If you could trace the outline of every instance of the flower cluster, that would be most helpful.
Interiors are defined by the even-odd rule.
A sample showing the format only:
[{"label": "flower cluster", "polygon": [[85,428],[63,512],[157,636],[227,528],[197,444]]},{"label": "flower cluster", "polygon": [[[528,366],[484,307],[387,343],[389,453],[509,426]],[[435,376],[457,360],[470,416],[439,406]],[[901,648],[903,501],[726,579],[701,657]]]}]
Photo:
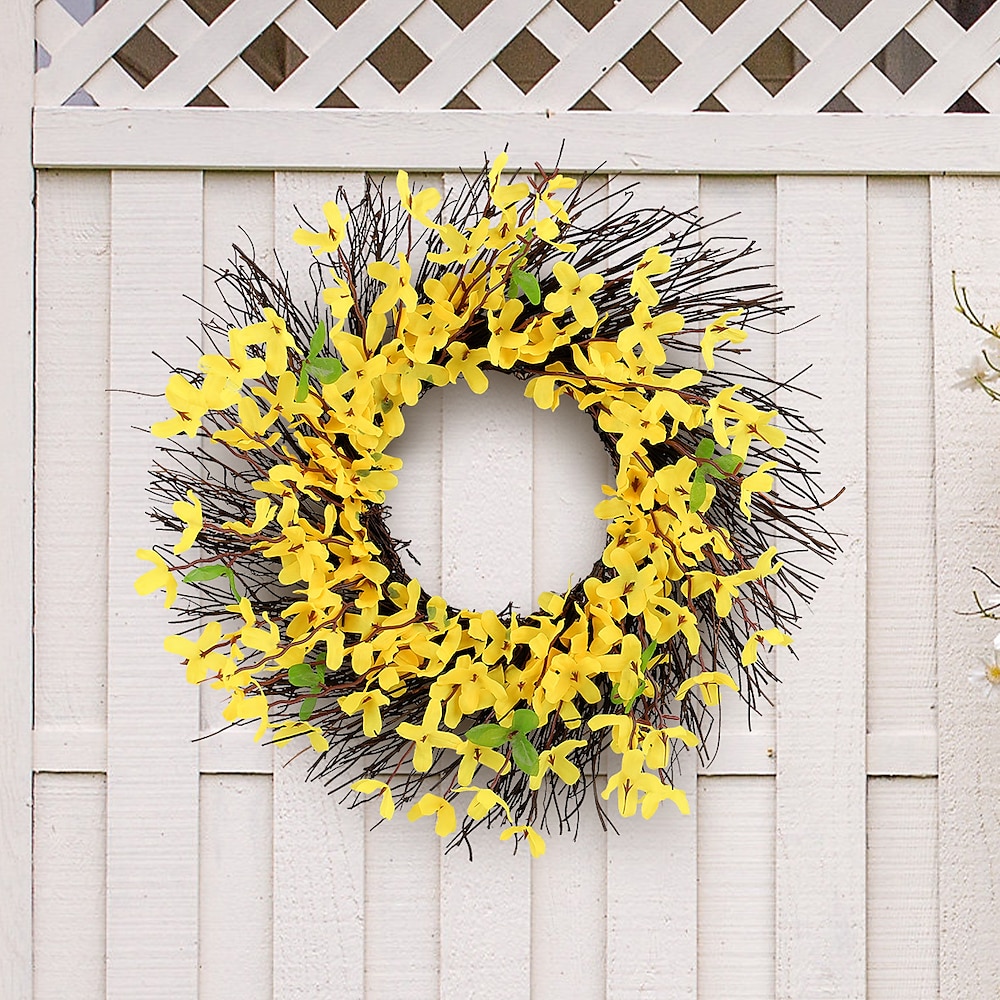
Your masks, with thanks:
[{"label": "flower cluster", "polygon": [[[436,189],[412,190],[406,172],[398,173],[396,216],[371,187],[361,207],[336,200],[324,204],[325,227],[296,230],[294,240],[313,249],[323,281],[315,311],[306,318],[255,265],[244,269],[245,322],[227,329],[222,350],[202,356],[199,373],[174,373],[165,388],[172,415],[151,429],[156,437],[191,436],[219,474],[202,479],[189,467],[154,475],[154,495],[176,499],[156,517],[181,533],[168,559],[151,548],[137,554],[154,565],[135,585],[141,594],[164,589],[168,607],[186,582],[200,634],[168,636],[165,648],[183,659],[188,681],[225,690],[227,722],[252,724],[274,743],[302,737],[357,794],[380,796],[382,817],[391,818],[398,800],[413,801],[409,818],[432,817],[442,837],[478,822],[505,822],[500,839],[524,836],[533,855],[545,850],[538,827],[545,801],[596,777],[598,757],[609,747],[615,761],[601,793],[624,815],[652,816],[665,800],[687,813],[688,803],[669,777],[678,749],[699,745],[704,711],[719,703],[719,687],[760,690],[759,645],[787,645],[794,612],[774,598],[783,564],[761,527],[792,524],[770,501],[787,439],[765,397],[716,372],[716,350],[745,340],[749,307],[678,312],[673,256],[663,244],[641,247],[598,271],[578,244],[576,181],[556,173],[506,184],[502,155],[459,200],[443,205]],[[402,462],[390,453],[405,427],[405,412],[428,390],[463,380],[478,394],[496,377],[522,377],[526,394],[542,410],[570,404],[589,414],[616,465],[616,477],[595,513],[607,522],[607,544],[591,573],[562,593],[543,593],[533,614],[456,609],[407,574],[384,521],[384,505]],[[698,354],[698,368],[667,359],[687,334]]]}]

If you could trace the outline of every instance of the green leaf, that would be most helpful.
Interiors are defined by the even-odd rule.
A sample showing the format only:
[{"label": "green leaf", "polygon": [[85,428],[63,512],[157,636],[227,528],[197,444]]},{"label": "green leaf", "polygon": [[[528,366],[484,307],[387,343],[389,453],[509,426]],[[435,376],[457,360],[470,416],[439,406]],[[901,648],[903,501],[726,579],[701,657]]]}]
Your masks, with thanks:
[{"label": "green leaf", "polygon": [[227,577],[234,599],[238,602],[240,598],[236,588],[235,575],[230,567],[219,564],[212,564],[196,567],[183,577],[183,582],[193,583],[210,581],[223,576]]},{"label": "green leaf", "polygon": [[515,765],[523,772],[530,776],[537,775],[539,767],[539,757],[537,751],[524,733],[516,732],[512,739],[512,754]]},{"label": "green leaf", "polygon": [[539,282],[533,274],[514,268],[511,273],[511,288],[518,294],[523,292],[530,303],[537,306],[541,303],[541,294]]},{"label": "green leaf", "polygon": [[494,724],[483,724],[471,728],[465,735],[467,740],[479,746],[490,748],[495,748],[500,746],[510,738],[511,730],[507,727]]},{"label": "green leaf", "polygon": [[312,336],[309,347],[309,352],[307,358],[307,362],[311,362],[315,360],[326,343],[327,335],[327,330],[325,322],[320,321],[317,326],[316,330]]},{"label": "green leaf", "polygon": [[651,641],[642,652],[639,666],[641,671],[645,672],[648,668],[656,652],[658,644],[654,641]]},{"label": "green leaf", "polygon": [[308,373],[317,377],[322,384],[330,384],[336,381],[343,373],[344,369],[340,360],[336,358],[318,358],[311,361],[307,366]]},{"label": "green leaf", "polygon": [[527,733],[539,727],[540,721],[538,716],[532,709],[524,708],[514,711],[512,719],[512,727],[520,733]]},{"label": "green leaf", "polygon": [[297,403],[303,402],[307,399],[309,385],[308,378],[308,371],[306,365],[303,365],[300,374],[296,394],[294,398]]},{"label": "green leaf", "polygon": [[715,441],[711,438],[705,438],[699,443],[695,452],[695,457],[703,459],[707,459],[713,457],[715,446]]},{"label": "green leaf", "polygon": [[736,455],[730,454],[720,456],[715,460],[715,464],[725,472],[732,474],[742,463],[741,459]]},{"label": "green leaf", "polygon": [[305,687],[310,688],[322,682],[322,667],[306,663],[299,663],[288,668],[288,679],[291,684],[297,687]]},{"label": "green leaf", "polygon": [[301,721],[308,721],[317,704],[317,697],[311,697],[304,700],[300,706],[299,717]]},{"label": "green leaf", "polygon": [[707,491],[704,476],[699,468],[691,485],[689,501],[689,508],[692,513],[697,512],[705,502]]}]

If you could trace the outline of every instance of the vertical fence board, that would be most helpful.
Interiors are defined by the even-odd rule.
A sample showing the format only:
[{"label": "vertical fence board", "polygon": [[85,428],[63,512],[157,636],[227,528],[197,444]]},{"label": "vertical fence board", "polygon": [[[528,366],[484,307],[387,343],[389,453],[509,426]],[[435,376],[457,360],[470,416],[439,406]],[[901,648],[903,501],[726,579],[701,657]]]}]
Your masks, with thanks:
[{"label": "vertical fence board", "polygon": [[[345,809],[338,796],[327,796],[322,785],[305,782],[305,770],[314,755],[311,748],[295,743],[275,751],[274,792],[274,993],[292,1000],[328,995],[361,998],[364,992],[365,840],[364,809]],[[346,175],[327,173],[300,174],[276,173],[274,184],[274,247],[283,267],[289,270],[292,293],[303,301],[313,295],[307,268],[314,258],[308,249],[292,243],[292,233],[301,223],[295,208],[318,225],[322,217],[322,203],[333,198],[340,183],[351,183]],[[317,853],[307,845],[322,845]]]},{"label": "vertical fence board", "polygon": [[[197,690],[184,683],[183,668],[162,647],[168,617],[155,597],[139,598],[131,583],[143,572],[134,552],[149,545],[154,532],[145,514],[147,472],[155,457],[156,440],[142,430],[168,414],[164,399],[114,392],[111,396],[109,551],[108,774],[108,997],[133,999],[139,983],[144,996],[176,1000],[197,995],[198,798],[197,707]],[[200,172],[115,172],[112,187],[111,388],[161,394],[167,373],[150,351],[181,364],[190,348],[185,339],[197,333],[197,308],[182,296],[198,297],[201,289],[202,179]]]},{"label": "vertical fence board", "polygon": [[872,178],[868,187],[868,299],[869,317],[868,360],[868,673],[867,704],[869,773],[935,773],[937,763],[935,630],[936,568],[934,540],[934,430],[931,313],[929,188],[923,178]]},{"label": "vertical fence board", "polygon": [[198,1000],[269,1000],[272,996],[272,884],[271,777],[267,775],[204,775],[200,783],[199,928],[199,981]]},{"label": "vertical fence board", "polygon": [[950,277],[954,270],[959,286],[967,286],[974,305],[994,323],[1000,318],[1000,290],[995,277],[1000,270],[1000,178],[936,177],[931,180],[936,465],[935,470],[938,567],[937,627],[939,655],[939,820],[940,976],[942,996],[988,996],[1000,994],[1000,951],[995,947],[996,882],[990,875],[1000,863],[1000,742],[996,738],[996,703],[967,681],[970,672],[992,656],[991,642],[997,624],[955,614],[957,610],[974,609],[972,590],[993,591],[971,568],[978,565],[997,578],[1000,558],[996,500],[996,408],[984,398],[962,394],[955,386],[957,370],[966,363],[984,338],[955,314]]},{"label": "vertical fence board", "polygon": [[60,171],[39,174],[37,290],[36,551],[35,729],[85,729],[103,732],[106,721],[107,636],[108,395],[110,262],[110,174]]},{"label": "vertical fence board", "polygon": [[32,275],[34,236],[32,148],[33,43],[34,5],[30,0],[18,0],[5,6],[4,29],[0,34],[0,56],[4,70],[4,99],[0,108],[0,176],[5,188],[0,204],[4,248],[0,252],[0,287],[3,293],[5,322],[0,344],[0,370],[3,374],[3,390],[0,394],[0,425],[5,428],[4,486],[0,493],[0,519],[5,527],[0,536],[0,592],[6,652],[1,672],[4,694],[0,706],[0,858],[0,994],[13,1000],[25,1000],[31,993],[31,845],[32,692],[31,688],[33,584],[32,545],[33,348],[32,335],[34,298]]},{"label": "vertical fence board", "polygon": [[[606,836],[589,795],[582,803],[578,838],[557,834],[558,824],[554,820],[546,855],[532,865],[532,939],[540,945],[532,949],[532,995],[557,1000],[581,1000],[604,997],[606,929]],[[603,498],[601,484],[614,484],[612,465],[596,434],[590,417],[580,411],[567,399],[555,412],[536,410],[533,415],[533,590],[536,595],[544,590],[566,591],[571,575],[574,582],[586,576],[606,544],[606,523],[595,517],[594,508]]]},{"label": "vertical fence board", "polygon": [[[607,958],[607,995],[610,1000],[668,992],[672,998],[695,998],[697,987],[697,854],[699,821],[696,791],[697,758],[689,753],[684,759],[676,785],[686,791],[692,814],[684,817],[673,808],[661,808],[651,820],[619,818],[611,799],[611,816],[621,834],[608,837],[607,897],[608,901]],[[644,177],[637,188],[637,206],[664,206],[676,211],[687,211],[698,204],[698,178],[691,176]]]},{"label": "vertical fence board", "polygon": [[698,1000],[757,1000],[774,995],[775,977],[774,900],[775,800],[773,776],[719,776],[703,775],[698,779],[699,828],[710,836],[698,857]]},{"label": "vertical fence board", "polygon": [[94,774],[39,774],[35,779],[34,844],[35,1000],[101,1000],[105,995],[105,885],[106,791],[105,776]]},{"label": "vertical fence board", "polygon": [[[207,321],[210,312],[221,314],[220,322],[232,325],[222,297],[224,289],[232,299],[231,290],[216,285],[216,272],[227,268],[234,255],[233,244],[237,245],[268,273],[274,273],[274,256],[272,252],[274,229],[273,174],[261,172],[208,172],[204,178],[204,210],[202,292],[203,316]],[[218,732],[225,724],[221,716],[222,709],[228,700],[228,693],[205,684],[200,686],[201,732],[216,734],[199,744],[203,764],[227,758],[224,767],[231,768],[243,761],[248,770],[270,769],[272,754],[269,748],[253,743],[251,727],[236,727]],[[205,353],[226,352],[225,338],[214,347],[203,333],[202,349]],[[216,450],[232,464],[234,457],[220,444],[207,443],[208,450]],[[270,806],[266,817],[260,819],[270,829]]]},{"label": "vertical fence board", "polygon": [[937,786],[934,778],[871,777],[868,787],[868,1000],[931,1000],[938,997]]},{"label": "vertical fence board", "polygon": [[797,661],[780,656],[782,683],[778,696],[777,817],[777,996],[793,1000],[835,996],[840,1000],[863,998],[865,990],[865,455],[866,440],[865,337],[866,186],[864,177],[782,177],[778,181],[778,281],[799,319],[818,316],[811,324],[782,338],[778,348],[778,374],[787,378],[819,360],[804,383],[823,397],[807,400],[811,424],[823,430],[822,483],[830,495],[843,485],[847,491],[823,517],[828,526],[843,532],[843,551],[822,585],[796,639]]},{"label": "vertical fence board", "polygon": [[[471,608],[500,610],[511,600],[526,614],[535,608],[532,586],[532,439],[533,403],[523,398],[523,385],[504,375],[491,376],[488,393],[477,397],[463,383],[443,396],[442,517],[442,590],[446,600]],[[531,860],[525,845],[513,856],[510,842],[500,844],[495,827],[480,829],[474,837],[475,867],[466,864],[462,853],[454,852],[442,859],[441,882],[442,945],[441,995],[448,1000],[492,997],[497,984],[486,970],[504,970],[504,991],[515,997],[530,994],[531,910]]]},{"label": "vertical fence board", "polygon": [[[399,811],[391,822],[375,826],[379,819],[377,801],[365,806],[368,831],[366,846],[366,1000],[394,1000],[402,995],[418,1000],[435,1000],[439,995],[441,912],[439,901],[441,857],[439,839],[429,825],[419,829],[407,822],[405,811]],[[404,409],[405,432],[391,448],[391,453],[402,460],[397,486],[388,497],[391,533],[395,539],[409,541],[413,559],[403,553],[404,565],[429,593],[441,593],[441,507],[442,407],[445,390],[432,389],[413,407]],[[461,859],[449,858],[445,865]]]},{"label": "vertical fence board", "polygon": [[[705,232],[706,240],[752,239],[758,246],[758,252],[747,260],[747,265],[758,269],[743,275],[748,284],[775,283],[776,239],[776,185],[773,177],[704,176],[700,180],[699,211],[709,225]],[[775,707],[760,698],[754,712],[734,697],[723,700],[717,745],[709,748],[713,755],[706,773],[729,774],[754,774],[773,773],[775,765]],[[757,324],[741,347],[749,349],[749,354],[729,355],[742,364],[771,377],[775,375],[777,341],[773,335],[780,320],[766,318]],[[726,370],[727,351],[716,351],[717,370]],[[746,381],[736,368],[733,374],[737,381]],[[772,688],[768,693],[773,700],[777,692]],[[724,278],[719,282],[725,285],[732,282]]]}]

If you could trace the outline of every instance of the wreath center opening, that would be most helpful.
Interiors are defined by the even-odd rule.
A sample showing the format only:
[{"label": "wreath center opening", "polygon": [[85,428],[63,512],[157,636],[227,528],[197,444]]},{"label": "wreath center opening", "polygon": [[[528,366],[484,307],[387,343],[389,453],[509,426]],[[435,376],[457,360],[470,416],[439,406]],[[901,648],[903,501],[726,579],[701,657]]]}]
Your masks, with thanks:
[{"label": "wreath center opening", "polygon": [[534,611],[540,591],[565,592],[569,583],[585,577],[606,544],[606,522],[595,517],[594,508],[603,498],[601,485],[614,483],[613,467],[588,417],[567,400],[554,412],[539,410],[524,394],[525,381],[491,371],[489,389],[482,395],[473,394],[464,384],[435,389],[405,411],[406,429],[392,450],[403,462],[398,485],[386,497],[391,510],[390,529],[396,538],[409,541],[412,558],[403,554],[403,565],[429,592],[440,593],[454,607],[500,611],[510,603],[518,614]]}]

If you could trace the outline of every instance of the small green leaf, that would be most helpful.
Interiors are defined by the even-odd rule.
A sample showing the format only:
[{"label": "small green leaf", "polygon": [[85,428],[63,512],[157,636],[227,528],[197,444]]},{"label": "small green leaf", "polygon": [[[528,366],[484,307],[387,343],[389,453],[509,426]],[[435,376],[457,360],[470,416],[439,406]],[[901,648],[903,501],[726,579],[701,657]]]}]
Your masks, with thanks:
[{"label": "small green leaf", "polygon": [[741,459],[736,455],[731,454],[720,456],[715,460],[715,464],[725,472],[732,474],[742,464]]},{"label": "small green leaf", "polygon": [[315,360],[326,343],[327,335],[327,330],[325,322],[320,321],[317,326],[316,330],[312,336],[309,347],[309,352],[307,358],[307,362],[311,362]]},{"label": "small green leaf", "polygon": [[523,292],[531,304],[538,306],[541,302],[541,294],[539,282],[533,274],[514,268],[511,273],[511,288],[518,294]]},{"label": "small green leaf", "polygon": [[707,491],[704,476],[699,468],[699,472],[695,477],[691,485],[689,501],[689,509],[693,513],[697,512],[705,502]]},{"label": "small green leaf", "polygon": [[300,706],[299,717],[301,721],[308,721],[317,704],[317,697],[311,697],[304,700]]},{"label": "small green leaf", "polygon": [[340,360],[336,358],[318,358],[311,361],[307,366],[308,373],[317,377],[322,384],[330,384],[336,381],[343,373],[344,369]]},{"label": "small green leaf", "polygon": [[323,668],[306,663],[299,663],[288,668],[288,679],[291,684],[297,687],[303,687],[310,688],[322,682],[321,672]]},{"label": "small green leaf", "polygon": [[516,732],[511,740],[513,761],[521,771],[530,776],[537,775],[539,767],[539,757],[537,751],[524,733]]},{"label": "small green leaf", "polygon": [[695,457],[703,459],[707,459],[713,457],[715,446],[715,441],[711,438],[705,438],[699,443],[695,452]]},{"label": "small green leaf", "polygon": [[296,394],[294,398],[296,403],[300,403],[305,401],[308,395],[309,382],[308,381],[308,371],[306,365],[303,365],[300,374]]},{"label": "small green leaf", "polygon": [[538,728],[540,721],[538,716],[532,709],[522,708],[514,711],[511,726],[518,732],[523,734]]},{"label": "small green leaf", "polygon": [[654,641],[651,641],[642,652],[639,666],[641,671],[645,672],[648,668],[656,652],[658,644]]},{"label": "small green leaf", "polygon": [[483,724],[471,728],[465,735],[467,740],[479,746],[490,748],[495,748],[500,746],[510,738],[511,730],[507,727],[494,724]]},{"label": "small green leaf", "polygon": [[235,576],[231,568],[220,564],[211,564],[197,567],[183,577],[183,581],[193,583],[210,581],[223,576],[227,577],[234,600],[240,600],[236,587]]}]

